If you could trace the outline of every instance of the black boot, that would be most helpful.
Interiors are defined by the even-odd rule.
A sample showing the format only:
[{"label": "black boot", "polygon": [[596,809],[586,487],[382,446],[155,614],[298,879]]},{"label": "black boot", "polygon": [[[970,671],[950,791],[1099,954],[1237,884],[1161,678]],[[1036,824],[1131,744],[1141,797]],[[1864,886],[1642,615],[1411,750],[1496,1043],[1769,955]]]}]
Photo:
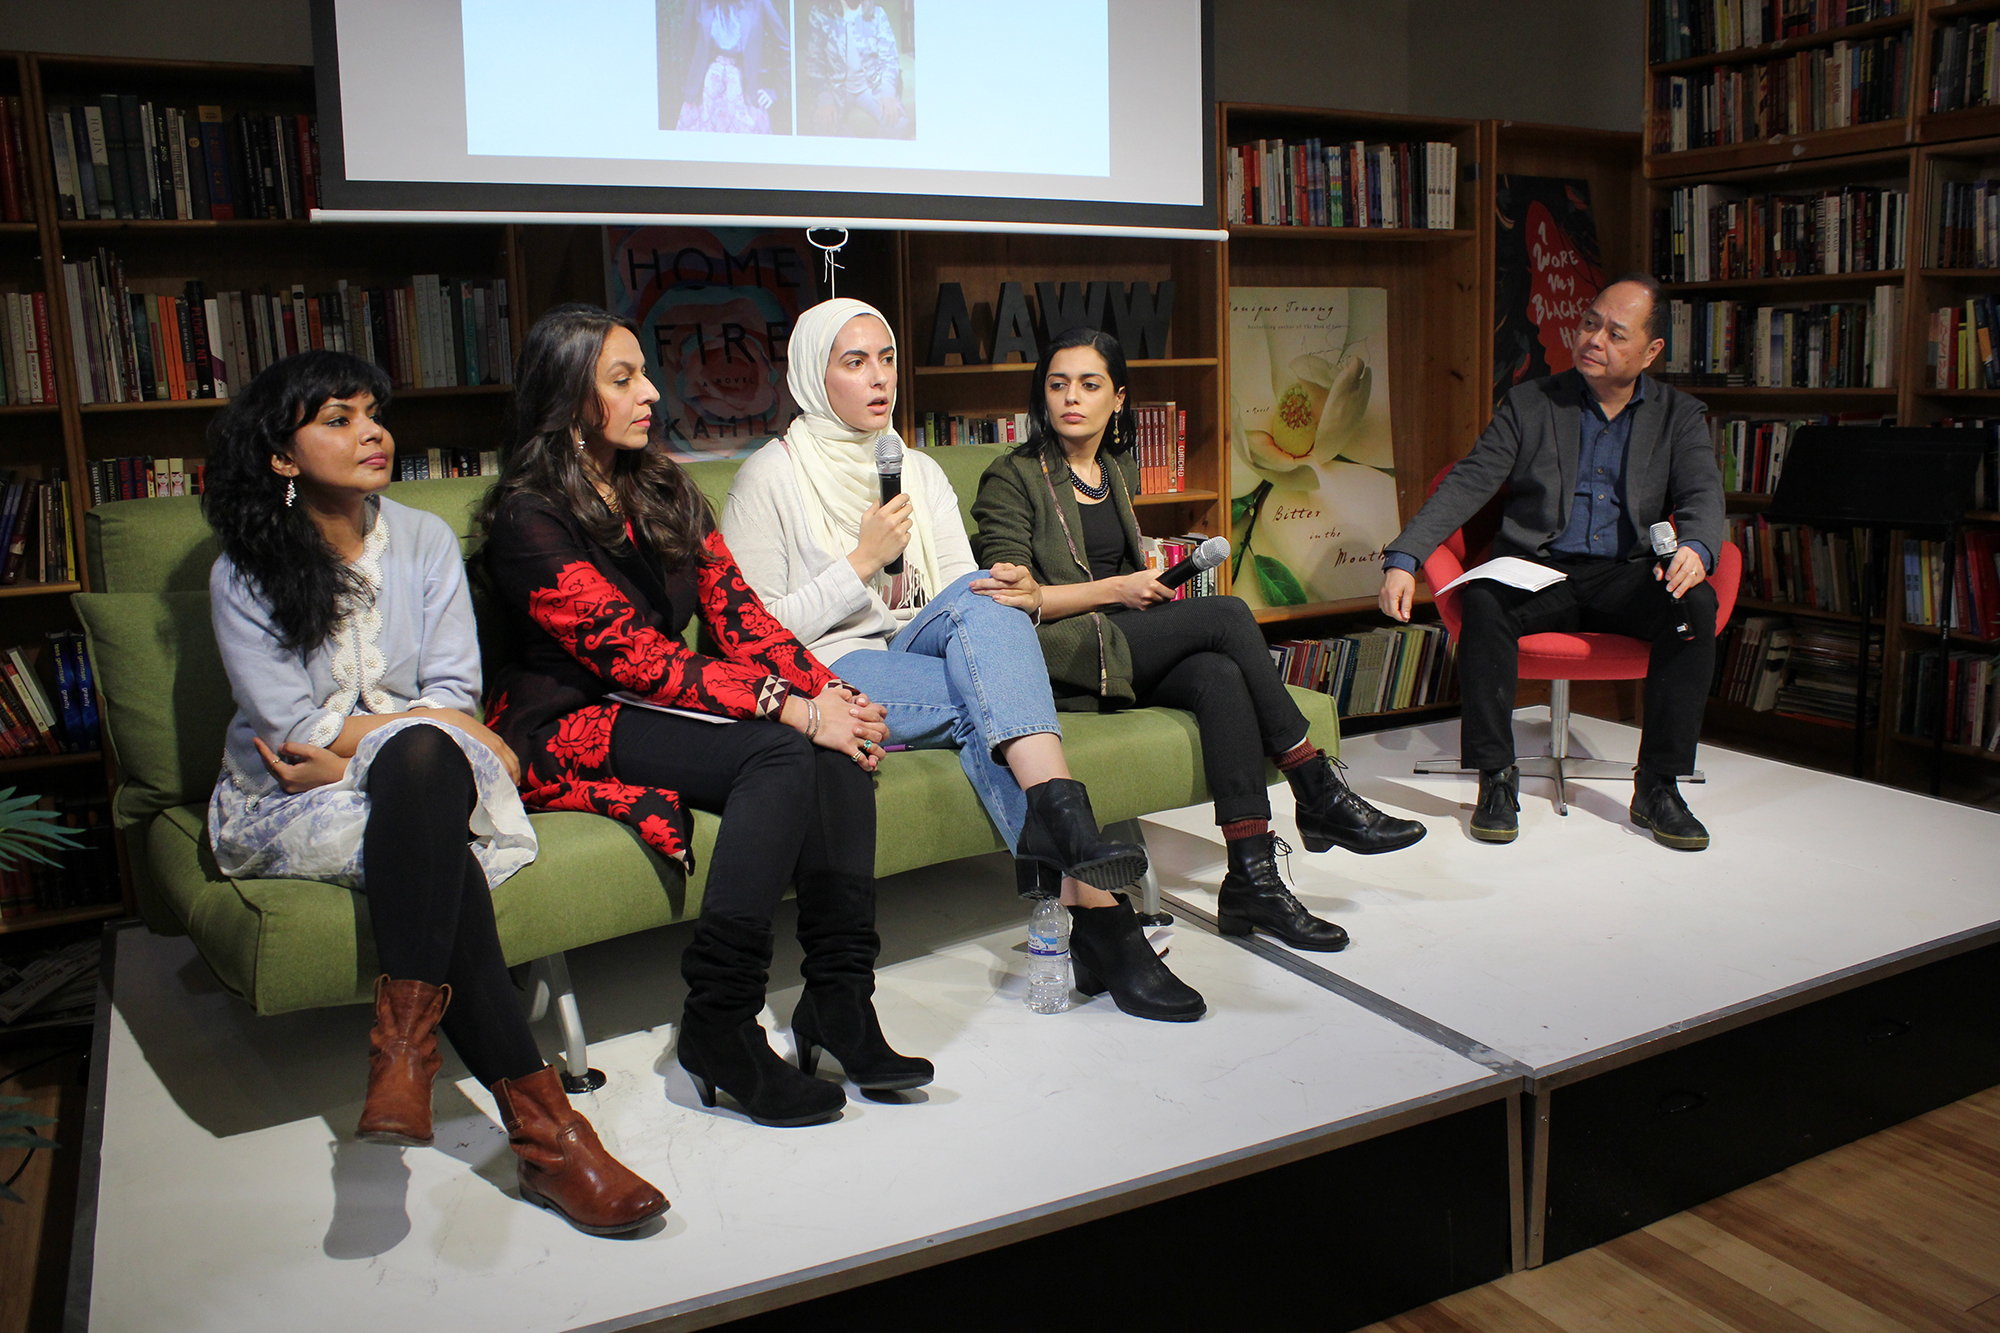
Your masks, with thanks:
[{"label": "black boot", "polygon": [[791,1021],[801,1072],[814,1075],[820,1050],[831,1051],[856,1087],[873,1090],[904,1090],[930,1083],[935,1071],[930,1060],[903,1056],[887,1045],[871,1000],[875,989],[874,966],[881,944],[874,925],[874,884],[864,879],[827,875],[815,876],[798,887],[799,937],[805,951],[801,970],[807,982]]},{"label": "black boot", "polygon": [[762,1007],[772,949],[771,929],[724,917],[702,916],[682,956],[682,969],[689,990],[677,1046],[678,1060],[691,1077],[705,1107],[715,1107],[717,1089],[728,1092],[754,1122],[777,1127],[805,1126],[838,1120],[847,1098],[838,1086],[807,1076],[772,1052],[756,1016]]},{"label": "black boot", "polygon": [[1148,868],[1144,849],[1103,838],[1083,784],[1073,779],[1052,779],[1025,790],[1027,813],[1016,856],[1053,867],[1063,874],[1109,892],[1122,889],[1136,881]]},{"label": "black boot", "polygon": [[1671,777],[1658,777],[1641,770],[1635,775],[1635,794],[1628,813],[1633,823],[1651,830],[1656,841],[1666,846],[1682,850],[1704,850],[1710,842],[1708,831],[1691,812],[1678,791],[1676,780]]},{"label": "black boot", "polygon": [[1052,900],[1060,897],[1062,876],[1059,870],[1026,857],[1015,857],[1014,865],[1019,896],[1031,902],[1046,899]]},{"label": "black boot", "polygon": [[1289,847],[1269,833],[1227,841],[1228,869],[1219,891],[1218,924],[1223,935],[1244,936],[1258,928],[1299,950],[1333,952],[1346,948],[1350,939],[1341,926],[1316,918],[1301,905],[1284,883],[1274,859],[1276,852],[1289,853]]},{"label": "black boot", "polygon": [[1335,845],[1359,854],[1374,854],[1402,849],[1419,841],[1428,830],[1419,822],[1389,815],[1364,800],[1347,785],[1323,751],[1310,761],[1284,773],[1297,799],[1297,824],[1306,849],[1320,853]]},{"label": "black boot", "polygon": [[1196,1021],[1206,1012],[1203,996],[1175,976],[1151,948],[1127,899],[1119,894],[1115,905],[1097,908],[1069,907],[1073,926],[1070,942],[1077,990],[1092,998],[1109,989],[1118,1008],[1136,1017],[1173,1022]]},{"label": "black boot", "polygon": [[1478,802],[1470,823],[1470,829],[1474,839],[1505,844],[1518,836],[1519,786],[1519,767],[1511,765],[1505,769],[1485,770],[1480,773]]}]

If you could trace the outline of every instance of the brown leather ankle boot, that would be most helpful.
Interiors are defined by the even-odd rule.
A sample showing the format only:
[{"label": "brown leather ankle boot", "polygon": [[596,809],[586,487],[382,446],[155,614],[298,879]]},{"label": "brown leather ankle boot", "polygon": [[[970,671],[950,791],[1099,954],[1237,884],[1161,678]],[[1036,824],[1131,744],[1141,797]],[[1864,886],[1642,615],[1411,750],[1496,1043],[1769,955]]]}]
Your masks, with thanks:
[{"label": "brown leather ankle boot", "polygon": [[594,1235],[613,1235],[636,1229],[669,1207],[661,1192],[621,1164],[606,1151],[588,1121],[573,1108],[552,1065],[522,1079],[496,1081],[492,1089],[516,1156],[521,1199],[554,1211],[579,1230]]},{"label": "brown leather ankle boot", "polygon": [[376,980],[375,1019],[370,1035],[369,1079],[365,1104],[356,1134],[361,1140],[409,1146],[432,1145],[432,1083],[441,1063],[435,1031],[449,1002],[450,988],[412,980],[396,981],[383,974]]}]

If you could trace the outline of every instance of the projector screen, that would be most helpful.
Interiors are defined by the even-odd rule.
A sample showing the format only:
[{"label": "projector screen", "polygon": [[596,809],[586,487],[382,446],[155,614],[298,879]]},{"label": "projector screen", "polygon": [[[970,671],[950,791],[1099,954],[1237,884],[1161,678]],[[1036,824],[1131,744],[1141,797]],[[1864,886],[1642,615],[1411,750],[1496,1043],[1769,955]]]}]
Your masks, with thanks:
[{"label": "projector screen", "polygon": [[1087,232],[1215,232],[1216,220],[1208,46],[1209,0],[313,0],[325,216],[610,221],[667,220]]}]

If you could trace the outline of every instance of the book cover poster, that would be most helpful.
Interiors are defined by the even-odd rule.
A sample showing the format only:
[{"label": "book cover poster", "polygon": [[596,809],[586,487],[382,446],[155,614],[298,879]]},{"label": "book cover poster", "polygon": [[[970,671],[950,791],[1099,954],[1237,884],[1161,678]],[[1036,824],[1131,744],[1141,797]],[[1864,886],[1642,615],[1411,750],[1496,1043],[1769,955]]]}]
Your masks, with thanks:
[{"label": "book cover poster", "polygon": [[649,376],[662,394],[654,427],[679,461],[745,456],[786,429],[797,410],[786,386],[788,338],[800,312],[816,302],[813,252],[802,231],[667,227],[605,228],[606,280],[609,308],[639,325]]},{"label": "book cover poster", "polygon": [[1502,174],[1497,181],[1496,228],[1496,293],[1492,398],[1495,405],[1517,384],[1572,368],[1577,324],[1604,284],[1603,264],[1591,209],[1589,183],[1582,180]]},{"label": "book cover poster", "polygon": [[1273,608],[1376,595],[1382,548],[1400,530],[1391,433],[1386,288],[1234,288],[1230,290],[1230,425],[1232,448],[1233,591],[1255,608]]}]

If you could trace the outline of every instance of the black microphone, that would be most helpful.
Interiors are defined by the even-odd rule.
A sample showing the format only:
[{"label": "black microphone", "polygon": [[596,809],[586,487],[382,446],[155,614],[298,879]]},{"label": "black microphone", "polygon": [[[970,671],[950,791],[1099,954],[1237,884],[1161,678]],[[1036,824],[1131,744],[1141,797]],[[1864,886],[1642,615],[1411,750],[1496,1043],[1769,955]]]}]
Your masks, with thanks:
[{"label": "black microphone", "polygon": [[1158,582],[1165,588],[1176,589],[1199,573],[1218,566],[1229,557],[1231,549],[1229,539],[1217,536],[1206,540],[1192,553],[1158,575]]},{"label": "black microphone", "polygon": [[[885,505],[902,493],[903,443],[893,432],[885,431],[878,439],[875,452],[880,484],[881,502]],[[885,573],[891,576],[902,574],[905,566],[904,558],[900,554],[883,567]]]},{"label": "black microphone", "polygon": [[[1672,523],[1663,521],[1651,525],[1649,531],[1652,547],[1659,567],[1663,574],[1668,570],[1680,546]],[[1684,642],[1691,642],[1697,637],[1688,618],[1683,615],[1674,628],[1675,635]],[[1677,605],[1680,601],[1679,595],[1669,593]]]}]

